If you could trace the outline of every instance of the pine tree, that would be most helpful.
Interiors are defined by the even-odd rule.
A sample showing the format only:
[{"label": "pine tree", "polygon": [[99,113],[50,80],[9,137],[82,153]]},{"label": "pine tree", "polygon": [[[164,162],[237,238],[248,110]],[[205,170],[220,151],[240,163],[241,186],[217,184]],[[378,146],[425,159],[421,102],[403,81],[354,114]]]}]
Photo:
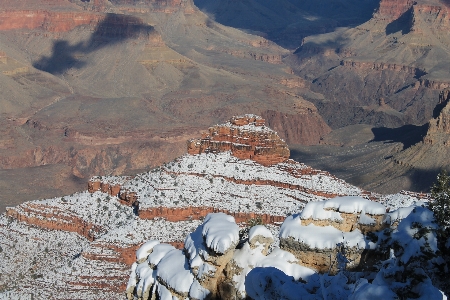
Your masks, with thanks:
[{"label": "pine tree", "polygon": [[447,233],[450,229],[450,177],[444,169],[437,175],[437,181],[433,185],[431,189],[431,193],[434,201],[429,204],[430,209],[433,211],[435,218],[442,231]]}]

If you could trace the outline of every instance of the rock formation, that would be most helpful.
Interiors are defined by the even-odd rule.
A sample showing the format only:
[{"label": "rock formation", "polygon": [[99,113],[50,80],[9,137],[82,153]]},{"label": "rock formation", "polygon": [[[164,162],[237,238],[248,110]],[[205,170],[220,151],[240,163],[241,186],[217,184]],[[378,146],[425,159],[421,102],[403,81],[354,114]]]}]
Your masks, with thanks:
[{"label": "rock formation", "polygon": [[[442,62],[447,60],[448,52],[450,17],[448,6],[442,1],[417,1],[403,0],[399,1],[383,0],[371,19],[353,28],[332,33],[307,37],[292,57],[287,60],[296,74],[310,77],[312,81],[311,89],[324,95],[326,99],[313,101],[322,116],[333,129],[359,123],[370,124],[374,126],[399,127],[405,124],[421,125],[431,119],[436,97],[441,89],[450,86],[448,68]],[[373,106],[381,96],[392,109],[385,111],[373,110]]]},{"label": "rock formation", "polygon": [[[300,215],[287,218],[280,232],[280,248],[294,254],[301,264],[321,272],[337,273],[339,269],[339,253],[345,252],[347,260],[346,269],[350,270],[371,268],[370,256],[376,256],[373,245],[366,241],[368,233],[381,231],[389,226],[384,223],[386,208],[382,205],[363,198],[353,197],[342,197],[320,202],[309,202]],[[317,234],[316,238],[310,239]]]},{"label": "rock formation", "polygon": [[277,133],[265,127],[265,120],[258,116],[250,115],[246,115],[232,118],[228,123],[222,125],[218,125],[209,128],[209,133],[203,135],[201,139],[188,141],[188,152],[190,155],[204,153],[215,153],[227,151],[231,151],[233,155],[241,159],[251,159],[263,165],[271,165],[286,161],[289,157],[289,150],[285,142],[278,137]]},{"label": "rock formation", "polygon": [[439,96],[439,100],[438,104],[435,109],[435,114],[438,116],[434,118],[429,122],[427,134],[424,138],[424,144],[437,144],[449,147],[450,138],[449,134],[450,134],[450,89],[446,89],[441,92]]},{"label": "rock formation", "polygon": [[[371,287],[351,289],[348,281],[353,271],[362,276],[372,273],[389,280],[383,283],[374,280],[378,295],[401,295],[407,293],[422,295],[426,293],[440,294],[436,287],[430,285],[429,275],[422,272],[426,279],[414,283],[410,292],[398,287],[397,283],[391,285],[392,281],[402,282],[399,273],[398,278],[392,279],[392,274],[374,266],[381,260],[386,262],[389,254],[388,250],[393,244],[400,261],[391,261],[395,270],[401,272],[405,268],[412,268],[411,263],[427,264],[426,254],[407,252],[417,250],[420,243],[424,252],[428,251],[430,257],[436,257],[434,235],[435,226],[429,218],[432,212],[422,207],[412,207],[400,209],[389,214],[385,214],[385,206],[359,197],[337,198],[322,202],[310,202],[303,212],[305,216],[291,216],[286,219],[280,229],[280,246],[273,245],[273,233],[264,225],[257,225],[250,228],[247,239],[240,239],[238,248],[238,227],[231,216],[220,214],[208,214],[203,224],[187,236],[184,251],[177,250],[170,246],[151,240],[143,244],[136,252],[136,261],[132,266],[127,287],[127,296],[128,300],[179,297],[194,299],[278,299],[281,293],[287,293],[282,299],[298,299],[299,297],[316,295],[323,298],[326,294],[341,298],[354,297],[357,292],[371,294]],[[347,224],[350,220],[342,220],[339,211],[347,213],[358,219],[354,225],[360,224],[371,226],[364,236],[358,229],[349,232],[341,231],[330,225],[337,219]],[[300,224],[312,214],[318,220],[328,222],[327,226],[310,224],[306,226]],[[254,271],[266,274],[267,278],[253,278]],[[430,291],[425,292],[414,285],[429,285]],[[270,274],[274,270],[280,273],[277,278],[271,278]],[[430,243],[421,241],[426,229],[425,240],[430,239]],[[172,260],[173,264],[169,266],[167,260]],[[360,284],[368,283],[365,278]],[[287,286],[290,281],[295,286]],[[375,220],[368,215],[376,216]]]},{"label": "rock formation", "polygon": [[409,9],[413,6],[414,2],[415,1],[409,0],[403,0],[399,1],[391,0],[382,0],[380,2],[378,10],[375,12],[374,16],[378,19],[380,19],[390,21],[395,20],[397,19]]}]

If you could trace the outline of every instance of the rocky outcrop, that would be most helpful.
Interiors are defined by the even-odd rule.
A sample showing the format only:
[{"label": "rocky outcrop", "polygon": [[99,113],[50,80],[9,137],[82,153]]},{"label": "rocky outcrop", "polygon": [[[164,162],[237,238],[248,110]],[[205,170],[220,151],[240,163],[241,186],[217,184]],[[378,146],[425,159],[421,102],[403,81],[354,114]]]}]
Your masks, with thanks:
[{"label": "rocky outcrop", "polygon": [[404,72],[408,74],[416,76],[425,73],[424,71],[418,68],[399,64],[382,62],[374,62],[356,61],[348,59],[341,61],[341,65],[347,68],[353,68],[367,70],[374,70],[379,71],[384,70],[388,70],[400,72]]},{"label": "rocky outcrop", "polygon": [[[244,241],[240,247],[236,247],[239,240],[238,235],[238,228],[232,217],[220,214],[210,214],[205,218],[205,222],[193,232],[187,236],[183,253],[168,245],[160,244],[156,241],[151,240],[145,243],[136,253],[137,260],[132,268],[127,288],[127,299],[152,299],[153,297],[182,296],[191,299],[246,299],[245,278],[250,270],[256,267],[274,266],[292,276],[297,280],[304,280],[315,272],[296,264],[296,259],[290,253],[277,249],[268,254],[268,249],[274,240],[271,232],[264,225],[258,225],[250,228],[248,241]],[[168,259],[172,259],[171,270],[164,270]],[[176,274],[183,274],[183,278],[178,277],[178,285],[174,281]],[[168,274],[174,276],[169,279]],[[183,285],[179,284],[182,280]]]},{"label": "rocky outcrop", "polygon": [[290,152],[285,142],[273,131],[265,126],[265,120],[258,116],[250,115],[243,115],[245,116],[235,117],[225,124],[221,125],[217,125],[209,128],[209,133],[204,134],[201,139],[188,141],[188,153],[192,155],[203,153],[216,153],[226,151],[231,151],[233,155],[241,159],[251,159],[263,165],[271,165],[285,161],[289,158]]},{"label": "rocky outcrop", "polygon": [[89,240],[93,241],[96,235],[102,232],[104,230],[99,226],[87,222],[75,214],[60,209],[56,207],[51,207],[43,205],[31,204],[24,205],[26,204],[12,208],[7,208],[6,215],[19,221],[42,228],[45,228],[51,230],[60,230],[72,232],[75,232],[83,236]]},{"label": "rocky outcrop", "polygon": [[236,57],[251,59],[259,61],[261,61],[273,64],[281,64],[282,62],[282,56],[277,54],[268,54],[264,53],[250,52],[235,50],[223,49],[225,50],[220,50],[220,51]]},{"label": "rocky outcrop", "polygon": [[423,140],[425,144],[438,144],[448,146],[450,146],[450,136],[449,138],[450,130],[450,89],[445,89],[440,93],[439,98],[439,102],[435,109],[434,113],[437,117],[433,118],[429,123],[427,133]]},{"label": "rocky outcrop", "polygon": [[375,18],[382,20],[390,21],[394,20],[398,18],[410,8],[411,8],[416,1],[410,0],[381,0],[380,4],[378,9],[374,15]]},{"label": "rocky outcrop", "polygon": [[432,89],[437,90],[441,90],[450,87],[450,82],[442,80],[422,79],[421,79],[415,84],[415,88],[423,87]]},{"label": "rocky outcrop", "polygon": [[365,236],[370,233],[380,231],[390,226],[384,222],[386,209],[382,204],[358,197],[341,197],[319,202],[309,202],[300,215],[288,217],[282,226],[280,233],[280,248],[294,254],[301,264],[323,273],[328,272],[335,274],[342,266],[339,260],[340,255],[344,255],[347,260],[344,267],[349,270],[361,268],[371,268],[369,257],[379,255],[374,250],[374,246]]}]

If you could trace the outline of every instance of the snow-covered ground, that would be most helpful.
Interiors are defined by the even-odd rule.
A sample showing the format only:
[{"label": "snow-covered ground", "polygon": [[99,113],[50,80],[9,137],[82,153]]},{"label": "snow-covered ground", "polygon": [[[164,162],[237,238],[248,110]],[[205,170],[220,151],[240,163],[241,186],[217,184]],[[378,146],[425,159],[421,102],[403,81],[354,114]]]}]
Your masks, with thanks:
[{"label": "snow-covered ground", "polygon": [[[124,294],[113,289],[127,282],[130,268],[118,260],[121,254],[107,245],[123,248],[139,245],[151,239],[163,242],[182,242],[203,223],[199,220],[187,220],[171,222],[161,218],[145,220],[136,215],[134,208],[121,204],[118,198],[101,192],[90,193],[86,191],[62,197],[31,201],[13,208],[21,215],[38,220],[66,224],[78,219],[87,224],[94,225],[96,229],[92,231],[93,242],[73,232],[43,229],[4,215],[0,216],[0,299],[20,299],[33,295],[34,299],[98,299],[98,294],[102,292],[102,297],[112,299],[122,298]],[[362,190],[332,176],[325,172],[314,170],[300,163],[288,162],[266,167],[250,160],[239,160],[228,152],[216,154],[185,155],[161,167],[131,178],[113,176],[93,178],[100,181],[123,185],[124,189],[137,194],[139,202],[139,209],[149,209],[157,207],[211,207],[236,212],[245,212],[278,216],[298,215],[308,202],[328,199],[331,195],[368,196]],[[268,228],[274,240],[270,247],[269,256],[257,260],[260,268],[276,267],[286,274],[273,273],[269,276],[296,276],[303,272],[291,266],[292,257],[276,250],[279,244],[279,227],[269,223]],[[402,193],[394,195],[379,196],[380,202],[391,209],[422,203],[411,194]],[[236,232],[239,228],[224,225],[229,236],[224,243],[213,239],[206,245],[220,252],[237,243]],[[342,278],[313,278],[309,287],[302,287],[307,290],[320,290],[321,279],[332,284],[342,282]],[[411,213],[412,209],[389,213],[389,223],[399,222]],[[196,295],[202,295],[206,293],[195,279],[185,276]],[[356,210],[368,213],[380,210],[379,206],[368,203]],[[185,269],[176,269],[173,274],[162,271],[157,275],[166,278],[189,271]],[[181,251],[172,249],[173,258],[165,262],[181,261]],[[161,296],[171,292],[163,285],[158,285],[156,289]],[[346,205],[336,200],[332,206],[344,210]],[[242,248],[246,255],[253,255],[254,249]],[[348,237],[350,241],[362,240],[360,235]],[[197,264],[207,272],[212,270],[208,265]],[[322,246],[335,243],[333,239],[327,239]],[[252,262],[252,258],[247,257],[241,261]],[[322,235],[316,229],[311,235]],[[186,292],[183,283],[179,291]],[[284,264],[277,261],[277,257],[281,257]],[[246,289],[241,285],[238,289],[242,292]],[[212,232],[221,232],[213,227]],[[334,219],[340,220],[338,213]],[[238,224],[241,228],[246,225]]]}]

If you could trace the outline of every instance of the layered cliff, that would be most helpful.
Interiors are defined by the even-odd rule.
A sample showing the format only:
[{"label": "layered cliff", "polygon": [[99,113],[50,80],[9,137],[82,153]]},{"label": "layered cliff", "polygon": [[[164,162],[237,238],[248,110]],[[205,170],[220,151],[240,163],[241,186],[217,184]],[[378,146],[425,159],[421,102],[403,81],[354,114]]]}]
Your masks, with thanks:
[{"label": "layered cliff", "polygon": [[[77,187],[95,174],[134,174],[173,159],[184,152],[186,139],[197,135],[200,130],[237,114],[248,113],[263,115],[288,143],[317,144],[321,136],[330,131],[314,106],[301,95],[308,93],[308,87],[286,67],[282,59],[290,52],[265,38],[223,26],[196,9],[192,1],[84,1],[78,0],[32,1],[20,0],[13,3],[0,2],[0,44],[4,45],[0,50],[0,85],[5,92],[0,102],[2,108],[0,148],[0,168],[8,170],[45,167],[55,171],[53,177]],[[24,187],[16,201],[34,199],[27,190],[38,190]],[[11,173],[1,178],[2,184],[10,184]],[[50,191],[56,182],[44,181]]]},{"label": "layered cliff", "polygon": [[424,138],[424,143],[429,144],[437,144],[445,146],[449,146],[450,138],[449,140],[450,128],[450,89],[446,89],[440,92],[438,104],[435,109],[435,114],[438,116],[430,120],[428,127],[427,135]]},{"label": "layered cliff", "polygon": [[378,19],[390,21],[397,19],[415,4],[415,2],[411,0],[403,0],[399,1],[391,0],[381,0],[378,8],[374,15]]},{"label": "layered cliff", "polygon": [[285,142],[279,138],[275,132],[265,127],[265,120],[258,116],[249,115],[232,118],[227,124],[210,127],[208,134],[204,134],[200,140],[192,140],[188,141],[188,154],[213,153],[231,151],[233,155],[241,159],[251,159],[264,165],[270,165],[285,161],[289,158],[289,150]]},{"label": "layered cliff", "polygon": [[[398,127],[407,124],[422,125],[431,118],[439,90],[448,87],[450,75],[447,67],[450,19],[449,9],[444,1],[381,1],[377,10],[370,20],[353,28],[340,30],[327,34],[306,37],[294,56],[289,58],[296,73],[312,79],[312,90],[323,94],[326,100],[313,101],[330,126],[334,129],[354,124],[363,123],[375,126]],[[384,98],[392,110],[386,111],[376,110],[372,108],[380,98]]]}]

